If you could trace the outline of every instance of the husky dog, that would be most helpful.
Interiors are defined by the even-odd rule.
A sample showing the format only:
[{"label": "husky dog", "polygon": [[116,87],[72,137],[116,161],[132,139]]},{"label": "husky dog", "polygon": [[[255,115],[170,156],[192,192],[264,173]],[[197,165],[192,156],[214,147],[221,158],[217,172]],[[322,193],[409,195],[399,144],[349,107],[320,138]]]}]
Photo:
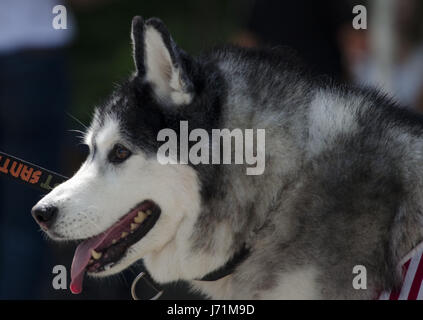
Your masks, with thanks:
[{"label": "husky dog", "polygon": [[[423,117],[398,106],[391,100],[373,90],[347,87],[311,78],[292,56],[278,49],[247,49],[228,47],[214,49],[197,57],[192,57],[178,47],[160,20],[135,17],[132,23],[133,54],[136,72],[113,93],[107,103],[97,109],[84,141],[91,150],[87,160],[73,177],[50,192],[32,210],[35,219],[52,239],[59,241],[80,241],[72,265],[72,290],[80,293],[85,272],[94,277],[103,277],[119,273],[141,258],[154,280],[161,284],[184,279],[208,297],[216,299],[373,299],[382,291],[397,286],[402,278],[398,266],[401,258],[422,240],[423,180]],[[246,164],[159,164],[157,149],[163,144],[156,138],[161,129],[170,128],[179,133],[180,121],[188,121],[190,129],[202,128],[209,132],[214,128],[262,128],[266,130],[265,169],[262,175],[245,175]],[[354,266],[364,266],[367,278],[365,285],[354,289]],[[208,280],[207,275],[224,269],[231,271]]]}]

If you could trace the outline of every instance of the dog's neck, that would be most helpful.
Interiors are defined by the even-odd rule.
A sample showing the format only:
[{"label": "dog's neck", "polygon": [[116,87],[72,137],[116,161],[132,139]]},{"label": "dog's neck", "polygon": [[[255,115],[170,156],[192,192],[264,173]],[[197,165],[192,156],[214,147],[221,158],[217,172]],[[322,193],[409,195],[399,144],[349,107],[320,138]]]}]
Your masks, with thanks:
[{"label": "dog's neck", "polygon": [[233,273],[237,266],[241,264],[249,255],[250,251],[250,249],[244,244],[240,250],[235,253],[231,259],[230,259],[223,265],[219,268],[211,272],[199,279],[196,280],[203,281],[216,281],[225,277]]},{"label": "dog's neck", "polygon": [[154,280],[160,283],[166,283],[181,280],[187,280],[200,279],[208,275],[226,265],[238,250],[232,251],[234,242],[233,233],[225,222],[215,228],[211,238],[206,239],[209,244],[208,248],[201,247],[200,249],[192,246],[197,244],[192,241],[192,231],[195,227],[195,219],[184,219],[181,224],[175,237],[170,241],[159,251],[150,253],[144,257],[144,264]]}]

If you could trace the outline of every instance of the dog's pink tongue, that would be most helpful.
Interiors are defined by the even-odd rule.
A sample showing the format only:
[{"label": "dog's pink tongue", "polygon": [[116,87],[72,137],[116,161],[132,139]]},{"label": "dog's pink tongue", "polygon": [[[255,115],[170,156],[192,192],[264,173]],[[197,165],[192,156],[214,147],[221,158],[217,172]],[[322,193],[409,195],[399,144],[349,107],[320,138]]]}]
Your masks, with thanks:
[{"label": "dog's pink tongue", "polygon": [[108,234],[104,233],[81,243],[77,248],[75,252],[71,268],[71,283],[70,288],[72,293],[77,294],[82,293],[82,285],[85,272],[85,269],[89,262],[91,255],[91,251],[99,246],[103,241]]}]

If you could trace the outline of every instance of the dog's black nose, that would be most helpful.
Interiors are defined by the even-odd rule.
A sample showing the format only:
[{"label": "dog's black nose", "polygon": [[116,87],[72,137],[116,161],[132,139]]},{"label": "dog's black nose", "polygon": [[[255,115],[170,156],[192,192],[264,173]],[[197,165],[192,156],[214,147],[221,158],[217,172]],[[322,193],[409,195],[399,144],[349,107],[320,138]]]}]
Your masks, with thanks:
[{"label": "dog's black nose", "polygon": [[48,229],[53,223],[57,215],[58,210],[57,207],[53,206],[42,206],[38,207],[34,207],[31,212],[33,217],[40,226],[44,229]]}]

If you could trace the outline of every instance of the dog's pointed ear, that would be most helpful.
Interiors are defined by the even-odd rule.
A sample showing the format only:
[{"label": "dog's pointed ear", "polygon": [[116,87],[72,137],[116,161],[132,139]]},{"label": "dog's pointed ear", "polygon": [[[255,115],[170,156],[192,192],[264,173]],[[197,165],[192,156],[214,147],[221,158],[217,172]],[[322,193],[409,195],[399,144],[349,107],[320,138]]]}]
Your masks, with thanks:
[{"label": "dog's pointed ear", "polygon": [[166,104],[180,105],[189,104],[193,98],[193,84],[187,72],[187,54],[176,45],[162,21],[156,18],[151,18],[145,22],[141,17],[138,16],[133,18],[132,26],[133,54],[136,68],[137,76],[150,83],[157,98],[162,102]]}]

